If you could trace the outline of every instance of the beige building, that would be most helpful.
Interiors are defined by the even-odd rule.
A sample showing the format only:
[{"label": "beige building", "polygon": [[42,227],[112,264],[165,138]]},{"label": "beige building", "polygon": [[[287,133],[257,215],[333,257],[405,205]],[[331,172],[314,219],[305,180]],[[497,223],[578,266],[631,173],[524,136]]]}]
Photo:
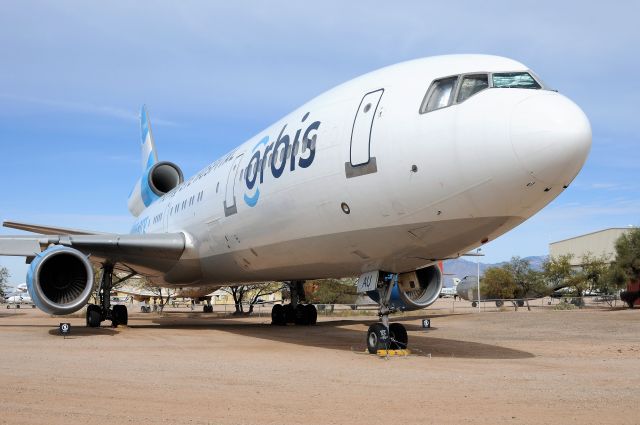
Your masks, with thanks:
[{"label": "beige building", "polygon": [[615,256],[615,242],[621,235],[629,231],[631,228],[610,228],[548,244],[550,256],[555,258],[562,255],[572,254],[571,264],[575,266],[580,266],[582,257],[588,253],[597,257],[605,255],[610,262],[614,260]]}]

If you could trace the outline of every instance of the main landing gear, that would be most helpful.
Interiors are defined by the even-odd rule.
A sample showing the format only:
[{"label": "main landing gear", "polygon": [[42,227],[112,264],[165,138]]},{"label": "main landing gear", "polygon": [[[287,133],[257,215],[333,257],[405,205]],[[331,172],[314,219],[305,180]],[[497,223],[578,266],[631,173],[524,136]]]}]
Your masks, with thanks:
[{"label": "main landing gear", "polygon": [[391,323],[390,325],[388,315],[396,310],[390,306],[391,292],[394,284],[397,284],[397,274],[386,273],[382,275],[382,279],[377,284],[377,290],[380,304],[379,313],[380,322],[371,325],[368,330],[367,335],[367,351],[372,354],[377,354],[379,350],[403,350],[407,348],[408,342],[408,337],[406,329],[401,323]]},{"label": "main landing gear", "polygon": [[303,286],[304,281],[292,281],[288,283],[290,289],[291,299],[291,303],[286,305],[276,304],[273,306],[271,314],[272,320],[272,324],[283,326],[289,323],[294,323],[297,325],[315,325],[317,321],[317,312],[316,307],[312,304],[302,304],[306,299]]},{"label": "main landing gear", "polygon": [[[87,327],[99,327],[102,321],[111,320],[113,328],[119,325],[128,325],[128,312],[125,305],[116,305],[111,308],[111,301],[110,296],[111,290],[114,284],[113,279],[113,265],[107,263],[103,265],[102,274],[99,290],[99,305],[89,304],[86,311],[86,323]],[[136,274],[132,273],[114,283],[116,284],[128,279]]]}]

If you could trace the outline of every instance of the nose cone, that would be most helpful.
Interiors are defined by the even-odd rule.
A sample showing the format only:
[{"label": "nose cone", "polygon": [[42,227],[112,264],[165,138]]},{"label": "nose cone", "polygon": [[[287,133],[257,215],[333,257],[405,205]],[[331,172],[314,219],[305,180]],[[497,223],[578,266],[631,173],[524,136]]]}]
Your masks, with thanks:
[{"label": "nose cone", "polygon": [[592,137],[590,124],[585,114],[575,103],[563,96],[552,92],[536,93],[515,106],[511,116],[510,127],[511,142],[518,160],[529,174],[548,185],[568,185],[581,169],[588,155],[591,145]]}]

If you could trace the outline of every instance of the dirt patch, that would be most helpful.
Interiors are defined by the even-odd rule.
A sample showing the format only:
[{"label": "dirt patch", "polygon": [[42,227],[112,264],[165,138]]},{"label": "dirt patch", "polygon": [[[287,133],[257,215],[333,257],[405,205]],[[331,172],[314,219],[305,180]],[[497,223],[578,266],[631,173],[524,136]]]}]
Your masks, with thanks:
[{"label": "dirt patch", "polygon": [[[640,310],[525,311],[450,313],[438,307],[424,314],[432,319],[432,330],[421,329],[419,316],[395,317],[408,328],[413,357],[385,359],[364,354],[366,329],[375,317],[321,318],[315,327],[270,327],[268,317],[244,318],[221,318],[188,312],[160,315],[131,312],[129,327],[86,329],[82,318],[53,318],[35,310],[0,317],[0,424],[142,423],[201,424],[378,424],[394,422],[417,424],[586,423],[638,424],[638,417],[629,413],[637,406],[640,371]],[[72,323],[71,335],[65,339],[57,334],[60,321]]]}]

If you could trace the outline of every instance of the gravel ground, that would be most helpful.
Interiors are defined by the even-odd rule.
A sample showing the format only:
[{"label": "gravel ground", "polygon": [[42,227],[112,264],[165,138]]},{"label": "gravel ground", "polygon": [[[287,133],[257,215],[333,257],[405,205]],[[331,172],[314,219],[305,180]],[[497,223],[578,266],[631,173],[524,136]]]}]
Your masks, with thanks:
[{"label": "gravel ground", "polygon": [[[376,317],[321,318],[316,327],[271,327],[267,317],[223,318],[197,313],[173,311],[161,315],[132,313],[129,327],[86,329],[81,318],[54,318],[32,309],[0,310],[0,424],[152,424],[381,424],[390,422],[424,424],[549,424],[639,424],[640,418],[637,407],[640,396],[640,310],[602,309],[555,311],[550,309],[476,312],[470,308],[454,314],[440,301],[424,314],[432,319],[432,330],[422,330],[418,315],[396,318],[407,326],[413,355],[406,358],[380,358],[364,353],[366,328]],[[71,337],[58,336],[57,326],[60,321],[72,322]]]}]

